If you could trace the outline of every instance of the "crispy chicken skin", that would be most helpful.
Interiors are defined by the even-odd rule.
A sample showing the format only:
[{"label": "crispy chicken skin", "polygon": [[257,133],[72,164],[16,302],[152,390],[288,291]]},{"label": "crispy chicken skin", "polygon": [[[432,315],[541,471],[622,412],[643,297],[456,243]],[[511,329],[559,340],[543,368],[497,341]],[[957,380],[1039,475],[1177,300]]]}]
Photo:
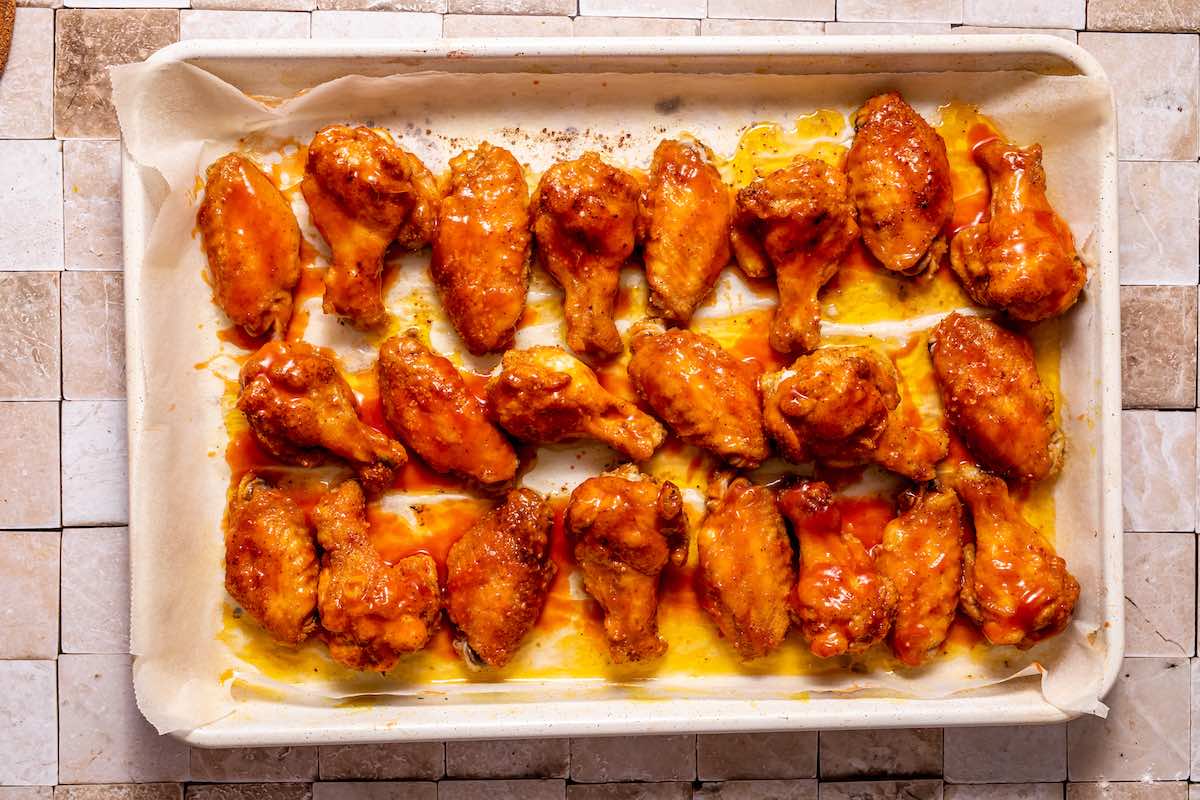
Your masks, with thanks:
[{"label": "crispy chicken skin", "polygon": [[231,597],[278,641],[288,644],[300,644],[316,629],[318,562],[313,540],[302,509],[285,494],[248,472],[241,480],[230,500],[225,540],[225,587]]},{"label": "crispy chicken skin", "polygon": [[744,661],[760,658],[775,650],[783,640],[790,625],[791,595],[796,582],[793,550],[784,521],[777,508],[773,490],[755,485],[745,478],[731,479],[730,474],[718,474],[709,485],[708,513],[697,534],[700,573],[699,602]]},{"label": "crispy chicken skin", "polygon": [[1030,340],[985,318],[954,313],[942,320],[931,332],[930,347],[935,375],[948,421],[982,465],[1012,480],[1037,481],[1057,471],[1063,456],[1064,438],[1054,422],[1054,397],[1040,381]]},{"label": "crispy chicken skin", "polygon": [[1076,252],[1071,231],[1047,201],[1041,145],[1020,148],[997,139],[984,142],[975,148],[974,157],[988,175],[991,189],[989,220],[959,231],[951,244],[951,265],[970,298],[981,305],[1001,309],[1016,320],[1037,321],[1062,314],[1075,303],[1086,280],[1086,268]]},{"label": "crispy chicken skin", "polygon": [[604,616],[604,629],[613,662],[622,663],[657,658],[665,653],[668,643],[658,635],[657,612],[660,575],[669,562],[678,567],[686,561],[688,550],[687,522],[678,488],[670,482],[663,483],[640,473],[630,464],[583,482],[573,492],[565,514],[566,531],[573,537],[575,558],[582,570],[585,589],[601,606]]},{"label": "crispy chicken skin", "polygon": [[512,445],[490,419],[484,403],[469,390],[462,376],[449,360],[429,348],[414,330],[403,335],[389,338],[382,345],[377,366],[380,395],[386,420],[402,441],[436,471],[463,476],[485,487],[506,484],[514,478],[519,462]]},{"label": "crispy chicken skin", "polygon": [[641,196],[639,223],[643,245],[643,258],[650,291],[649,304],[660,316],[685,326],[695,310],[708,295],[722,270],[730,260],[729,230],[732,218],[732,204],[730,194],[715,165],[711,151],[700,142],[665,139],[657,146],[652,159],[648,186]]},{"label": "crispy chicken skin", "polygon": [[792,524],[800,549],[800,570],[793,601],[793,614],[815,656],[825,658],[864,651],[885,637],[896,613],[897,593],[892,581],[878,572],[870,554],[853,534],[842,531],[840,514],[835,506],[828,484],[812,481],[805,481],[780,493],[778,500],[779,507]]},{"label": "crispy chicken skin", "polygon": [[430,242],[435,226],[439,193],[434,177],[416,157],[394,143],[388,134],[363,127],[353,128],[343,125],[329,125],[317,133],[309,146],[306,171],[301,187],[314,223],[332,250],[332,264],[325,276],[324,310],[328,313],[336,313],[360,328],[374,328],[388,319],[382,298],[383,259],[388,246],[395,242],[405,249],[416,249]]},{"label": "crispy chicken skin", "polygon": [[440,607],[437,566],[432,557],[424,553],[408,556],[392,564],[384,561],[371,543],[363,492],[355,481],[346,481],[323,496],[312,511],[319,543],[324,551],[318,587],[318,604],[323,637],[334,660],[354,669],[384,672],[394,667],[401,655],[423,649],[436,628]]},{"label": "crispy chicken skin", "polygon": [[245,415],[256,440],[271,454],[285,463],[308,467],[324,463],[329,455],[338,456],[355,468],[363,482],[373,491],[381,489],[391,482],[394,472],[407,461],[407,453],[401,445],[359,419],[355,397],[333,360],[307,343],[269,342],[251,357],[241,368],[238,407]]},{"label": "crispy chicken skin", "polygon": [[917,274],[938,261],[947,249],[943,230],[953,214],[953,196],[949,163],[945,143],[933,128],[895,91],[871,97],[855,115],[855,139],[847,157],[846,167],[864,243],[870,251],[887,269],[907,275]]},{"label": "crispy chicken skin", "polygon": [[540,615],[556,568],[549,558],[550,534],[553,522],[552,510],[542,497],[527,488],[511,491],[503,503],[480,520],[455,542],[447,555],[446,606],[450,619],[464,635],[468,658],[495,667],[501,667],[509,662]]},{"label": "crispy chicken skin", "polygon": [[287,200],[266,175],[249,159],[233,152],[214,162],[206,171],[205,197],[196,216],[212,276],[214,301],[234,323],[253,336],[270,333],[283,337],[292,313],[292,291],[299,279],[301,235],[296,219]]},{"label": "crispy chicken skin", "polygon": [[762,380],[765,427],[784,458],[797,464],[815,460],[834,466],[855,466],[873,462],[916,481],[933,479],[935,464],[946,455],[948,440],[940,430],[929,431],[913,427],[898,410],[900,401],[896,370],[889,359],[871,348],[863,346],[827,347],[798,358],[788,369],[766,375]]},{"label": "crispy chicken skin", "polygon": [[709,336],[684,329],[664,330],[660,324],[648,321],[636,325],[631,332],[631,357],[627,369],[633,387],[658,417],[667,423],[683,441],[711,451],[735,467],[755,469],[770,453],[764,432],[758,383],[759,370],[750,364],[736,359]]},{"label": "crispy chicken skin", "polygon": [[944,642],[954,619],[962,585],[962,558],[965,529],[963,510],[956,494],[950,489],[922,490],[904,492],[901,498],[902,513],[885,526],[881,548],[876,557],[877,570],[892,581],[898,593],[897,615],[889,639],[893,653],[906,665],[916,667],[924,663]]},{"label": "crispy chicken skin", "polygon": [[534,229],[541,266],[563,287],[568,346],[582,356],[603,359],[618,355],[624,349],[613,319],[620,271],[634,249],[638,208],[639,185],[632,176],[603,162],[597,154],[590,152],[575,160],[556,163],[543,173],[534,197]]},{"label": "crispy chicken skin", "polygon": [[520,164],[508,150],[484,142],[472,151],[463,152],[451,160],[450,194],[441,200],[429,269],[445,310],[469,351],[476,355],[508,348],[524,310],[528,288],[531,241],[528,187]]},{"label": "crispy chicken skin", "polygon": [[773,267],[779,292],[779,302],[769,335],[770,345],[780,353],[810,352],[817,347],[820,334],[818,292],[836,273],[840,259],[859,233],[843,172],[820,161],[797,156],[790,165],[750,184],[737,194],[737,209],[731,234],[734,253],[743,272],[752,277],[766,276]]},{"label": "crispy chicken skin", "polygon": [[1078,582],[1067,570],[1066,564],[1036,528],[1029,524],[1009,497],[1008,489],[1003,480],[964,464],[951,483],[970,510],[975,532],[975,543],[964,547],[964,574],[961,607],[965,614],[981,626],[982,632],[992,644],[1017,646],[1024,649],[1063,630],[1070,620],[1081,589]]},{"label": "crispy chicken skin", "polygon": [[559,347],[538,346],[523,350],[509,350],[503,356],[500,370],[487,384],[488,404],[502,427],[518,439],[538,443],[551,443],[590,438],[604,443],[637,462],[648,460],[665,439],[666,432],[662,425],[631,403],[612,394],[601,386],[594,372],[586,365]]}]

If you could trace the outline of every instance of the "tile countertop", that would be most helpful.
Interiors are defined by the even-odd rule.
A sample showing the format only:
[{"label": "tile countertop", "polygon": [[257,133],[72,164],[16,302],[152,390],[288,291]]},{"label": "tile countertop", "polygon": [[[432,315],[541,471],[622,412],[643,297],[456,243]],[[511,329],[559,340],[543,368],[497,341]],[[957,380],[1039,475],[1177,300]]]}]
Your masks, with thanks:
[{"label": "tile countertop", "polygon": [[[1200,116],[1200,0],[353,0],[192,0],[67,0],[19,0],[11,59],[0,85],[0,432],[0,542],[0,800],[218,798],[594,799],[607,798],[863,798],[1200,800],[1200,732],[1200,660],[1196,657],[1197,295],[1200,258]],[[1121,292],[1128,656],[1110,702],[1111,716],[1037,728],[950,729],[598,739],[199,751],[155,735],[133,706],[128,649],[123,339],[117,131],[104,68],[143,57],[177,38],[668,34],[672,35],[997,32],[1041,30],[1076,41],[1101,60],[1116,88],[1120,119]]]}]

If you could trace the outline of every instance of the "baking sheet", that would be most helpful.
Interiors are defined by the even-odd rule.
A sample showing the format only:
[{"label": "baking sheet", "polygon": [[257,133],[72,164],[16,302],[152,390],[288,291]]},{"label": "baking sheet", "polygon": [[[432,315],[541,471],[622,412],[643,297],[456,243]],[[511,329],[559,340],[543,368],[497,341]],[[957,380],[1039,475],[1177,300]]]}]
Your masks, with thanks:
[{"label": "baking sheet", "polygon": [[[219,356],[216,332],[225,323],[210,302],[198,240],[192,234],[199,176],[207,164],[252,133],[251,145],[271,149],[290,138],[305,142],[325,123],[348,121],[388,127],[437,172],[455,152],[484,138],[509,147],[535,174],[553,161],[598,148],[619,164],[645,166],[659,138],[686,130],[722,153],[732,153],[746,124],[769,119],[786,124],[819,107],[851,111],[862,99],[884,88],[899,88],[928,119],[950,98],[978,104],[1017,142],[1042,141],[1054,204],[1073,227],[1086,261],[1097,263],[1091,235],[1096,226],[1105,149],[1112,135],[1108,88],[1095,79],[1014,73],[855,76],[423,74],[335,80],[282,105],[260,103],[194,66],[170,62],[114,68],[114,93],[127,150],[136,162],[161,174],[166,193],[142,259],[137,307],[144,403],[129,454],[141,544],[134,565],[133,649],[139,702],[153,723],[162,731],[193,728],[226,715],[234,708],[233,679],[273,689],[280,702],[311,703],[365,692],[418,694],[431,687],[365,676],[361,683],[276,681],[240,658],[226,631],[220,526],[229,474],[221,455],[227,433],[220,400],[237,365]],[[1055,492],[1058,546],[1084,588],[1075,623],[1067,633],[1023,656],[1005,649],[991,662],[944,660],[920,674],[739,675],[719,680],[660,675],[644,684],[690,696],[782,697],[807,692],[870,690],[917,697],[940,696],[1026,672],[1034,660],[1046,667],[1042,685],[1047,700],[1068,711],[1103,711],[1094,694],[1104,668],[1098,467],[1089,457],[1098,452],[1095,323],[1094,282],[1062,331],[1063,422],[1072,448]],[[438,349],[456,349],[452,331],[423,298],[426,256],[407,257],[389,291],[389,306],[398,315],[435,312],[430,336]],[[576,470],[561,469],[566,448],[545,449],[527,483],[543,491],[564,492],[612,458],[599,447]],[[351,371],[374,360],[372,343],[323,316],[315,299],[307,339],[336,348]],[[717,317],[755,301],[728,270],[707,316]],[[463,682],[435,687],[438,694],[500,696],[515,690],[512,685]],[[906,336],[912,324],[884,323],[870,330],[834,322],[825,333]],[[558,339],[558,322],[554,319],[520,332],[518,346]],[[549,688],[566,696],[596,688],[558,681]],[[531,303],[553,299],[553,287],[535,282]],[[466,359],[465,365],[484,371],[495,361]],[[307,224],[309,241],[323,243]]]}]

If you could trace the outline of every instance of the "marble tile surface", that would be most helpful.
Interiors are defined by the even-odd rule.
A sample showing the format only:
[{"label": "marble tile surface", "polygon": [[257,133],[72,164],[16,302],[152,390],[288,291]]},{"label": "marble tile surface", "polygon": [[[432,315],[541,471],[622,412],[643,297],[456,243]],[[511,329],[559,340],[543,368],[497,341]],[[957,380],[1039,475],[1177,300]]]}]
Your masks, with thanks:
[{"label": "marble tile surface", "polygon": [[[323,10],[399,11],[422,12],[441,14],[447,11],[447,0],[317,0],[317,8]],[[435,38],[441,35],[439,31],[429,35]]]},{"label": "marble tile surface", "polygon": [[681,782],[655,782],[651,783],[572,784],[568,786],[566,792],[566,800],[693,800],[692,784]]},{"label": "marble tile surface", "polygon": [[312,785],[295,783],[285,784],[257,783],[255,784],[191,784],[186,787],[184,800],[313,800]]},{"label": "marble tile surface", "polygon": [[916,780],[904,781],[883,780],[875,781],[833,782],[820,784],[819,800],[943,800],[943,783],[939,780]]},{"label": "marble tile surface", "polygon": [[665,17],[700,18],[706,16],[707,0],[578,0],[579,4],[578,13],[584,15]]},{"label": "marble tile surface", "polygon": [[947,781],[958,783],[1033,783],[1065,780],[1067,770],[1066,725],[1059,724],[1038,726],[1011,726],[968,728],[946,728],[944,739],[944,776]]},{"label": "marble tile surface", "polygon": [[0,403],[0,430],[7,432],[0,440],[0,462],[16,466],[0,474],[0,528],[52,528],[60,525],[60,497],[59,405],[55,402]]},{"label": "marble tile surface", "polygon": [[61,270],[63,266],[63,203],[54,188],[62,183],[62,164],[61,143],[56,141],[0,141],[0,220],[20,220],[21,224],[4,225],[0,230],[0,271],[32,271]]},{"label": "marble tile surface", "polygon": [[953,27],[953,33],[966,35],[973,34],[1009,35],[1014,34],[1041,34],[1057,36],[1073,43],[1077,42],[1077,31],[1072,29],[1054,28],[1029,28],[965,25]]},{"label": "marble tile surface", "polygon": [[1119,183],[1120,279],[1122,284],[1197,285],[1200,238],[1197,221],[1200,210],[1200,164],[1193,162],[1148,162],[1119,162]]},{"label": "marble tile surface", "polygon": [[122,228],[120,194],[121,145],[119,141],[97,140],[68,140],[63,143],[63,199],[65,258],[67,270],[105,270],[118,271],[123,269],[121,234]]},{"label": "marble tile surface", "polygon": [[751,35],[782,36],[805,35],[818,35],[824,33],[825,23],[783,20],[717,19],[703,19],[701,23],[701,35],[736,36]]},{"label": "marble tile surface", "polygon": [[436,780],[445,775],[445,745],[441,742],[420,743],[366,744],[361,745],[323,746],[319,748],[319,774],[323,780],[363,780],[367,781]]},{"label": "marble tile surface", "polygon": [[692,780],[696,777],[696,737],[691,735],[580,738],[571,740],[571,765],[570,776],[574,781],[584,783],[600,783],[616,781],[669,781]]},{"label": "marble tile surface", "polygon": [[842,21],[932,22],[957,23],[963,22],[963,12],[964,0],[837,0],[836,19]]},{"label": "marble tile surface", "polygon": [[62,442],[63,464],[62,474],[63,522],[67,526],[125,524],[128,520],[128,475],[126,429],[126,404],[122,401],[65,401],[62,406]]},{"label": "marble tile surface", "polygon": [[60,559],[60,534],[55,531],[0,531],[0,628],[5,632],[0,638],[0,659],[54,660],[59,653],[59,598],[56,586],[58,580]]},{"label": "marble tile surface", "polygon": [[67,785],[57,787],[55,791],[55,800],[183,800],[183,786],[176,783],[144,783],[136,784]]},{"label": "marble tile surface", "polygon": [[846,22],[839,21],[825,23],[825,33],[831,35],[927,35],[948,34],[952,31],[950,23],[919,22]]},{"label": "marble tile surface", "polygon": [[0,400],[58,400],[61,391],[60,302],[60,272],[0,272]]},{"label": "marble tile surface", "polygon": [[0,138],[20,138],[31,139],[46,138],[53,135],[53,46],[54,12],[47,8],[21,8],[16,10],[9,57],[0,80]]},{"label": "marble tile surface", "polygon": [[1194,411],[1123,411],[1122,418],[1122,495],[1124,510],[1124,529],[1134,531],[1195,531],[1196,508],[1196,416]]},{"label": "marble tile surface", "polygon": [[941,728],[924,729],[843,731],[840,730],[820,731],[819,774],[823,780],[868,777],[918,777],[940,774],[942,761],[943,735]]},{"label": "marble tile surface", "polygon": [[1123,0],[1089,0],[1088,7],[1087,24],[1090,29],[1120,31],[1193,31],[1200,29],[1200,3],[1176,0],[1140,0],[1134,3]]},{"label": "marble tile surface", "polygon": [[447,14],[443,19],[443,36],[450,38],[492,37],[522,37],[531,36],[540,37],[572,35],[572,19],[564,16],[488,15],[463,15]]},{"label": "marble tile surface", "polygon": [[61,643],[63,653],[106,653],[121,654],[129,652],[130,600],[128,528],[65,528],[62,536]]},{"label": "marble tile surface", "polygon": [[5,688],[0,694],[0,731],[6,731],[0,738],[0,785],[22,785],[55,784],[59,778],[55,694],[56,666],[54,661],[0,660],[0,685]]},{"label": "marble tile surface", "polygon": [[1126,656],[1190,656],[1195,653],[1196,597],[1195,573],[1196,555],[1196,541],[1194,536],[1159,533],[1126,533],[1124,539],[1124,581],[1126,637]]},{"label": "marble tile surface", "polygon": [[230,10],[290,11],[311,11],[316,8],[316,0],[192,0],[190,7],[195,9]]},{"label": "marble tile surface", "polygon": [[422,782],[416,781],[399,783],[395,782],[374,781],[370,782],[321,782],[313,784],[313,800],[437,800],[438,792],[438,784],[433,782]]},{"label": "marble tile surface", "polygon": [[317,777],[317,747],[267,747],[266,748],[194,749],[190,750],[190,774],[192,780],[208,782],[299,782],[310,781]]},{"label": "marble tile surface", "polygon": [[570,739],[522,739],[517,740],[469,741],[451,741],[446,743],[445,758],[447,778],[523,778],[527,777],[566,778],[570,767]]},{"label": "marble tile surface", "polygon": [[366,11],[350,11],[332,10],[312,12],[312,34],[313,39],[334,38],[375,38],[382,36],[393,38],[424,38],[441,35],[442,18],[436,14],[412,12]]},{"label": "marble tile surface", "polygon": [[62,272],[62,338],[63,346],[62,395],[69,400],[123,399],[125,395],[124,285],[121,272]]},{"label": "marble tile surface", "polygon": [[1086,11],[1086,0],[963,0],[963,22],[967,24],[1025,27],[1034,24],[1040,27],[1053,27],[1075,29],[1084,27]]},{"label": "marble tile surface", "polygon": [[52,800],[55,790],[54,786],[0,786],[0,800]]},{"label": "marble tile surface", "polygon": [[818,784],[816,780],[731,780],[720,782],[705,783],[693,792],[693,800],[818,800]]},{"label": "marble tile surface", "polygon": [[577,10],[577,0],[448,0],[446,10],[450,13],[481,14],[519,14],[542,15],[574,15]]},{"label": "marble tile surface", "polygon": [[565,781],[546,779],[543,780],[501,780],[485,781],[477,780],[455,781],[448,780],[440,782],[438,786],[438,800],[565,800]]},{"label": "marble tile surface", "polygon": [[948,784],[944,788],[944,800],[1063,800],[1063,783],[1042,783],[966,784]]},{"label": "marble tile surface", "polygon": [[700,21],[687,19],[664,18],[578,16],[573,20],[573,35],[578,36],[693,36],[700,34]]},{"label": "marble tile surface", "polygon": [[714,19],[727,18],[774,20],[800,20],[827,21],[835,19],[835,0],[708,0],[707,16]]},{"label": "marble tile surface", "polygon": [[1103,782],[1099,783],[1081,783],[1069,784],[1066,788],[1066,800],[1187,800],[1188,792],[1188,784],[1180,782],[1162,782],[1158,783],[1136,782],[1124,782],[1118,783]]},{"label": "marble tile surface", "polygon": [[1123,286],[1120,293],[1121,315],[1122,400],[1126,408],[1191,409],[1196,408],[1197,368],[1197,288],[1193,286]]},{"label": "marble tile surface", "polygon": [[698,778],[703,781],[718,781],[743,778],[780,779],[787,778],[814,778],[817,774],[817,757],[818,735],[813,732],[778,732],[750,734],[702,734],[697,737],[697,764]]},{"label": "marble tile surface", "polygon": [[180,11],[180,39],[244,38],[249,39],[292,38],[309,38],[310,15],[306,13],[279,11],[188,10]]}]

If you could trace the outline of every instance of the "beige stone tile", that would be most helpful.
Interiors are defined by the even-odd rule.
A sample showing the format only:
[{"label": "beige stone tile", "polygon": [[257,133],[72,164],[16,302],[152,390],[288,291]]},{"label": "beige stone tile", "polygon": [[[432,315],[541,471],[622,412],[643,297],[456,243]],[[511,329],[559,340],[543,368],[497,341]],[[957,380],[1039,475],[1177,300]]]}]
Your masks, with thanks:
[{"label": "beige stone tile", "polygon": [[183,800],[183,786],[176,783],[147,783],[145,784],[114,784],[58,786],[55,790],[55,800]]},{"label": "beige stone tile", "polygon": [[448,14],[443,19],[443,36],[450,38],[461,38],[498,36],[502,37],[547,36],[572,36],[572,21],[570,17],[562,16],[484,15],[464,15]]},{"label": "beige stone tile", "polygon": [[54,784],[58,781],[57,761],[58,757],[55,697],[55,661],[0,660],[0,684],[4,689],[0,694],[0,735],[0,785]]},{"label": "beige stone tile", "polygon": [[190,6],[194,9],[229,10],[293,11],[310,11],[316,8],[316,0],[193,0]]},{"label": "beige stone tile", "polygon": [[947,23],[874,22],[844,22],[839,21],[825,23],[825,33],[831,35],[914,35],[947,34],[951,32],[951,25]]},{"label": "beige stone tile", "polygon": [[1124,536],[1124,582],[1127,656],[1191,656],[1195,652],[1196,594],[1195,576],[1196,554],[1195,536],[1159,533],[1129,533]]},{"label": "beige stone tile", "polygon": [[704,18],[707,13],[707,0],[579,0],[579,14],[586,15],[659,17]]},{"label": "beige stone tile", "polygon": [[1190,696],[1191,704],[1190,727],[1191,738],[1190,745],[1190,776],[1200,777],[1200,658],[1192,658],[1190,662]]},{"label": "beige stone tile", "polygon": [[944,735],[944,776],[946,780],[958,783],[1045,782],[1066,780],[1066,729],[1064,724],[1040,726],[1015,726],[972,728],[947,728]]},{"label": "beige stone tile", "polygon": [[159,735],[140,713],[134,701],[130,655],[77,655],[67,654],[59,657],[58,696],[59,720],[59,780],[64,783],[106,783],[186,780],[188,773],[188,746],[168,736]]},{"label": "beige stone tile", "polygon": [[323,780],[359,779],[364,780],[413,780],[418,779],[435,780],[445,775],[445,745],[439,741],[418,743],[372,744],[335,746],[320,746],[319,751],[319,774]]},{"label": "beige stone tile", "polygon": [[223,10],[186,10],[180,11],[180,39],[238,38],[308,38],[310,14],[300,12]]},{"label": "beige stone tile", "polygon": [[925,729],[880,730],[858,731],[821,731],[820,736],[819,759],[819,774],[823,780],[857,777],[913,777],[941,774],[943,735],[941,728]]},{"label": "beige stone tile", "polygon": [[1063,800],[1063,783],[1039,783],[1037,784],[971,784],[957,785],[947,784],[944,788],[944,800]]},{"label": "beige stone tile", "polygon": [[707,14],[711,18],[758,19],[768,20],[802,20],[823,21],[835,19],[835,0],[709,0]]},{"label": "beige stone tile", "polygon": [[963,0],[837,0],[836,19],[840,21],[942,22],[947,23],[963,23]]},{"label": "beige stone tile", "polygon": [[821,784],[819,794],[820,800],[943,800],[943,786],[941,780],[924,780],[904,781],[884,780],[879,781],[835,782]]},{"label": "beige stone tile", "polygon": [[963,22],[975,25],[989,25],[1023,27],[1030,26],[1081,29],[1085,27],[1086,0],[963,0]]},{"label": "beige stone tile", "polygon": [[466,780],[460,781],[446,780],[438,783],[438,800],[565,800],[565,782],[561,780]]},{"label": "beige stone tile", "polygon": [[817,774],[817,734],[813,732],[779,732],[775,733],[731,734],[702,734],[697,737],[697,762],[698,778],[703,781],[715,781],[744,778],[814,778]]},{"label": "beige stone tile", "polygon": [[62,138],[116,137],[119,130],[111,98],[111,85],[107,71],[108,66],[142,60],[157,50],[178,40],[179,16],[176,10],[139,9],[64,9],[57,12],[55,78],[55,135]]},{"label": "beige stone tile", "polygon": [[468,741],[450,741],[445,744],[446,776],[453,778],[516,778],[531,777],[566,778],[570,764],[570,739],[523,739],[518,740]]},{"label": "beige stone tile", "polygon": [[411,39],[440,37],[442,30],[442,16],[430,13],[378,11],[350,11],[333,10],[312,12],[312,35],[313,39],[336,38],[402,38]]},{"label": "beige stone tile", "polygon": [[664,18],[580,16],[573,20],[573,35],[578,36],[690,36],[699,35],[701,22],[697,20]]},{"label": "beige stone tile", "polygon": [[1104,700],[1110,709],[1107,719],[1085,716],[1068,723],[1068,772],[1070,781],[1185,780],[1188,774],[1189,708],[1188,659],[1126,658],[1114,688]]},{"label": "beige stone tile", "polygon": [[1194,411],[1126,411],[1122,413],[1122,495],[1124,511],[1124,529],[1132,531],[1191,531],[1195,530],[1196,468],[1196,423]]},{"label": "beige stone tile", "polygon": [[57,400],[61,392],[59,310],[59,272],[10,272],[0,274],[0,400]]},{"label": "beige stone tile", "polygon": [[1080,35],[1079,44],[1092,53],[1105,69],[1114,89],[1118,115],[1119,157],[1133,160],[1195,160],[1200,152],[1197,134],[1197,95],[1200,82],[1200,40],[1194,35],[1152,34],[1122,34],[1086,32]]},{"label": "beige stone tile", "polygon": [[52,786],[22,786],[4,787],[0,786],[0,800],[52,800],[56,788]]},{"label": "beige stone tile", "polygon": [[234,782],[295,782],[310,781],[317,777],[317,747],[269,747],[265,748],[192,749],[190,757],[191,779],[195,781]]},{"label": "beige stone tile", "polygon": [[16,7],[24,7],[59,8],[63,6],[63,0],[17,0]]},{"label": "beige stone tile", "polygon": [[34,271],[43,270],[61,270],[63,266],[63,204],[54,187],[61,185],[62,177],[61,143],[54,141],[0,141],[0,220],[20,220],[21,224],[0,226],[0,270]]},{"label": "beige stone tile", "polygon": [[0,531],[0,627],[5,632],[0,638],[0,659],[55,659],[58,653],[59,632],[58,628],[59,610],[58,582],[59,570],[60,534],[56,531]]},{"label": "beige stone tile", "polygon": [[448,0],[447,11],[451,13],[480,14],[499,14],[560,15],[570,16],[577,13],[577,0]]},{"label": "beige stone tile", "polygon": [[1126,408],[1196,408],[1197,322],[1197,288],[1193,286],[1122,286],[1120,291],[1121,313],[1122,401]]},{"label": "beige stone tile", "polygon": [[1119,169],[1120,280],[1122,284],[1154,284],[1193,285],[1197,284],[1200,243],[1197,221],[1200,210],[1200,164],[1193,162],[1120,162]]},{"label": "beige stone tile", "polygon": [[63,364],[62,393],[67,400],[120,399],[125,397],[125,351],[123,274],[109,272],[64,272],[62,276],[62,320]]},{"label": "beige stone tile", "polygon": [[1169,782],[1149,783],[1140,781],[1119,783],[1069,783],[1066,788],[1066,800],[1188,800],[1188,784],[1184,782]]},{"label": "beige stone tile", "polygon": [[601,783],[617,781],[668,781],[693,780],[696,776],[696,737],[692,735],[672,735],[668,736],[629,736],[582,738],[571,739],[571,777],[575,782],[590,783]]},{"label": "beige stone tile", "polygon": [[374,781],[372,782],[323,782],[313,784],[313,800],[437,800],[437,782],[396,782]]},{"label": "beige stone tile", "polygon": [[656,782],[652,783],[573,784],[567,787],[566,796],[567,800],[693,800],[692,784],[680,782]]},{"label": "beige stone tile", "polygon": [[818,784],[816,780],[734,780],[716,783],[705,783],[693,793],[694,800],[818,800]]},{"label": "beige stone tile", "polygon": [[[445,13],[447,9],[447,0],[317,0],[317,9],[328,10],[351,10],[427,12],[439,14]],[[435,37],[440,34],[434,33]]]},{"label": "beige stone tile", "polygon": [[1043,34],[1056,36],[1067,40],[1073,43],[1077,41],[1077,31],[1071,29],[1049,28],[1029,28],[1007,27],[965,25],[952,28],[951,33],[958,34],[986,34],[999,35],[1022,34]]},{"label": "beige stone tile", "polygon": [[45,528],[58,527],[60,523],[60,491],[59,404],[55,402],[25,402],[21,403],[0,403],[0,428],[6,435],[0,438],[0,462],[14,466],[0,474],[0,528]]},{"label": "beige stone tile", "polygon": [[126,423],[126,404],[122,401],[64,401],[62,412],[62,489],[64,526],[95,525],[118,525],[128,522],[128,485]]},{"label": "beige stone tile", "polygon": [[185,800],[312,800],[313,794],[311,785],[298,783],[282,784],[262,783],[258,784],[189,784],[185,791]]},{"label": "beige stone tile", "polygon": [[51,9],[33,8],[19,8],[16,14],[8,61],[0,78],[0,138],[47,138],[53,136],[53,45],[54,13]]},{"label": "beige stone tile", "polygon": [[701,20],[701,35],[731,36],[754,35],[777,36],[806,35],[816,35],[824,33],[825,23],[779,20],[707,19]]},{"label": "beige stone tile", "polygon": [[63,143],[63,191],[65,251],[66,267],[70,270],[101,270],[118,271],[123,268],[121,235],[122,228],[120,195],[121,146],[119,141],[101,140],[69,140]]},{"label": "beige stone tile", "polygon": [[1089,0],[1087,14],[1087,27],[1092,30],[1135,31],[1200,31],[1200,5],[1192,0],[1140,0],[1133,2],[1126,0]]}]

